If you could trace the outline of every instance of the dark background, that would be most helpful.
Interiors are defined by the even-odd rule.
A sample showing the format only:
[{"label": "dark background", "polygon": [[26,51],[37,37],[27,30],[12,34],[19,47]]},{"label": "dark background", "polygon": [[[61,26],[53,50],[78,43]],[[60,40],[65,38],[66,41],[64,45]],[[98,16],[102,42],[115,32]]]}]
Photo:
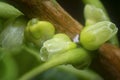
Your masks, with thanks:
[{"label": "dark background", "polygon": [[[80,21],[80,23],[84,24],[83,9],[84,6],[82,2],[80,1],[82,0],[57,0],[64,9],[70,14],[72,14],[70,15],[76,19],[76,20]],[[120,4],[119,0],[101,0],[107,11],[110,17],[112,22],[116,24],[118,28],[120,29]],[[118,35],[119,38],[120,36],[120,31],[119,29]]]}]

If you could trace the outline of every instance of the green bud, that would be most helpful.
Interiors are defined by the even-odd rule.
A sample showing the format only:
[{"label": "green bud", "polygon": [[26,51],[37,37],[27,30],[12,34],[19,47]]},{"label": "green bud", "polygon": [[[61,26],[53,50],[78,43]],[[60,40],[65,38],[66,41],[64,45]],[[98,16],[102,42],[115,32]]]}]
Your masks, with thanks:
[{"label": "green bud", "polygon": [[[85,5],[86,3],[86,6],[84,10],[85,19],[86,23],[85,22],[86,26],[89,26],[101,21],[110,21],[110,18],[104,6],[100,0],[82,0]],[[109,42],[110,43],[116,46],[119,46],[119,42],[117,38],[117,35],[114,35],[116,36],[112,36],[114,37],[110,39]]]},{"label": "green bud", "polygon": [[106,14],[106,11],[103,4],[102,4],[101,0],[82,0],[84,4],[88,4],[96,6],[95,7],[103,9]]},{"label": "green bud", "polygon": [[33,18],[35,19],[30,20],[28,23],[27,27],[25,31],[25,37],[28,41],[32,42],[38,46],[41,46],[43,43],[45,41],[51,38],[51,36],[52,38],[55,33],[55,31],[54,26],[50,23],[46,21],[38,21],[40,20]]},{"label": "green bud", "polygon": [[20,11],[11,5],[7,3],[3,2],[0,2],[0,18],[6,19],[19,16],[22,15],[23,15]]},{"label": "green bud", "polygon": [[88,26],[96,23],[102,21],[109,21],[109,19],[105,12],[100,8],[98,8],[92,5],[86,5],[84,11],[85,18],[86,22],[86,26],[87,24]]},{"label": "green bud", "polygon": [[114,26],[116,25],[111,22],[107,21],[101,21],[103,22],[99,22],[95,24],[84,28],[81,33],[80,38],[80,42],[86,49],[91,50],[95,50],[100,47],[100,46],[111,38],[116,34],[118,30],[116,26]]},{"label": "green bud", "polygon": [[50,58],[52,58],[50,57],[56,54],[60,53],[60,54],[66,51],[71,49],[76,48],[76,44],[70,40],[70,39],[67,35],[63,34],[55,34],[57,35],[53,36],[53,38],[49,40],[48,40],[45,42],[44,43],[40,51],[40,55],[42,60],[45,61]]}]

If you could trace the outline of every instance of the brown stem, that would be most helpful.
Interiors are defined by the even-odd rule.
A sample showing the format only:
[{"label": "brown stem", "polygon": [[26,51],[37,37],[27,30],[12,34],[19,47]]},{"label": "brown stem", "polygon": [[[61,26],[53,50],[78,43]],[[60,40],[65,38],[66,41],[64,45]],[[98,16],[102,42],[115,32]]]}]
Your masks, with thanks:
[{"label": "brown stem", "polygon": [[119,80],[120,78],[120,48],[117,47],[107,43],[103,45],[102,45],[99,51],[100,51],[101,55],[100,53],[100,60],[102,64],[103,64],[105,69],[109,71],[111,73],[112,73],[113,76],[117,78],[114,80]]},{"label": "brown stem", "polygon": [[79,23],[74,19],[62,8],[61,7],[55,0],[11,0],[10,2],[19,9],[26,15],[30,18],[36,17],[42,20],[46,20],[51,22],[52,23],[53,23],[56,28],[56,31],[59,32],[66,33],[70,38],[74,38],[78,33],[79,35],[81,28],[82,30],[82,25]]}]

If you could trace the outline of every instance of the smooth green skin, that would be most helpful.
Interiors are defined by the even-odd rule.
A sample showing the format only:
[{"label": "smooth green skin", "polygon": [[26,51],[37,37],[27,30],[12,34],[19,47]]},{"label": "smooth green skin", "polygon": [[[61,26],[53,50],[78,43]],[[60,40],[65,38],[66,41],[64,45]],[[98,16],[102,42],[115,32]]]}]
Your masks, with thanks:
[{"label": "smooth green skin", "polygon": [[94,50],[98,49],[101,45],[110,39],[117,33],[118,29],[115,25],[116,24],[111,23],[113,22],[105,21],[101,21],[103,22],[99,22],[95,24],[84,28],[81,32],[80,38],[80,42],[83,46],[84,47],[89,50]]},{"label": "smooth green skin", "polygon": [[40,20],[33,18],[35,19],[33,19],[29,21],[27,26],[25,30],[25,37],[28,41],[32,42],[36,45],[40,47],[43,43],[45,41],[51,38],[52,38],[55,33],[55,29],[53,25],[50,23],[46,21],[38,21]]},{"label": "smooth green skin", "polygon": [[0,18],[6,19],[16,17],[24,14],[21,13],[21,12],[14,7],[7,3],[0,1]]},{"label": "smooth green skin", "polygon": [[72,49],[60,55],[58,56],[60,57],[57,56],[50,59],[50,60],[34,69],[29,72],[21,77],[19,80],[28,80],[41,73],[49,69],[59,65],[66,64],[71,64],[78,65],[78,64],[82,66],[80,67],[87,66],[89,65],[91,61],[91,57],[90,56],[86,50],[82,48],[74,48],[76,49]]},{"label": "smooth green skin", "polygon": [[53,37],[53,38],[60,39],[67,41],[71,41],[71,39],[64,33],[57,33],[59,34],[55,34]]},{"label": "smooth green skin", "polygon": [[43,61],[45,61],[49,59],[55,55],[59,55],[58,56],[65,52],[66,51],[70,50],[71,49],[75,48],[78,46],[73,42],[71,41],[69,37],[65,34],[61,33],[54,35],[53,38],[48,40],[44,42],[42,48],[40,50],[40,56]]},{"label": "smooth green skin", "polygon": [[0,43],[3,48],[6,48],[11,50],[14,49],[18,48],[23,44],[24,34],[24,29],[26,25],[28,20],[24,17],[22,16],[18,16],[20,17],[14,18],[13,17],[12,21],[8,21],[10,22],[6,23],[8,25],[6,25],[4,30],[2,30],[2,33],[0,35]]}]

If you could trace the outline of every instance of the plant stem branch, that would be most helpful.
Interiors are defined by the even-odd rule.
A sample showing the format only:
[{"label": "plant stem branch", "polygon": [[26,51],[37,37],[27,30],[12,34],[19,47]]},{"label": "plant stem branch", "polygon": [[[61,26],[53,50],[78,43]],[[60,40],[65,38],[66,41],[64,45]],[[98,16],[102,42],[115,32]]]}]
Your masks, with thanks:
[{"label": "plant stem branch", "polygon": [[114,80],[119,80],[120,78],[120,48],[117,47],[107,43],[103,45],[102,46],[99,51],[100,51],[101,55],[100,53],[101,57],[100,55],[101,58],[100,59],[103,64],[104,64],[104,68],[107,69],[111,74],[112,72],[112,76],[113,74],[116,79]]},{"label": "plant stem branch", "polygon": [[68,72],[76,75],[76,77],[77,75],[79,79],[82,80],[103,80],[101,76],[100,76],[96,73],[93,71],[88,69],[80,70],[75,68],[71,65],[61,65],[63,66],[58,66],[58,68],[62,69]]},{"label": "plant stem branch", "polygon": [[[52,1],[54,0],[6,0],[8,1],[19,9],[27,16],[30,18],[36,17],[42,20],[46,20],[51,22],[51,23],[55,25],[57,32],[63,32],[65,33],[73,39],[77,33],[78,35],[80,30],[81,32],[82,27],[81,24],[80,24],[70,16],[67,12],[62,9],[58,3],[54,2]],[[113,55],[114,55],[112,59],[111,57],[111,61],[106,61],[109,62],[110,62],[116,58],[114,53],[113,51]],[[107,47],[102,49],[104,50],[110,50],[105,44],[104,48],[105,46]],[[111,69],[112,67],[110,66],[107,68]],[[109,52],[105,52],[108,53],[109,56]],[[117,66],[115,65],[113,64],[113,66]],[[106,58],[107,60],[107,57],[103,57]],[[101,55],[104,56],[104,55],[105,54]],[[93,0],[88,0],[91,1]],[[102,59],[101,57],[100,59]],[[101,63],[103,63],[102,61]],[[99,68],[101,68],[100,66]],[[115,72],[114,74],[116,74]],[[100,50],[101,52],[101,49]],[[104,67],[104,64],[103,65]]]},{"label": "plant stem branch", "polygon": [[19,80],[27,80],[31,79],[37,75],[45,71],[46,70],[50,69],[51,68],[60,64],[60,62],[59,64],[57,60],[55,61],[53,61],[47,62],[39,66],[26,74],[22,76]]},{"label": "plant stem branch", "polygon": [[38,60],[42,63],[42,60],[40,59],[39,52],[35,51],[36,50],[31,49],[28,47],[24,45],[22,48],[26,51],[35,56],[37,59]]},{"label": "plant stem branch", "polygon": [[47,70],[56,66],[64,64],[71,64],[75,65],[79,64],[81,67],[85,67],[89,65],[91,61],[91,58],[87,51],[83,50],[85,49],[77,48],[78,49],[73,49],[61,54],[61,56],[60,54],[58,58],[58,55],[53,57],[49,60],[43,64],[32,70],[26,74],[22,76],[19,80],[28,80],[36,76],[37,75],[38,75]]}]

